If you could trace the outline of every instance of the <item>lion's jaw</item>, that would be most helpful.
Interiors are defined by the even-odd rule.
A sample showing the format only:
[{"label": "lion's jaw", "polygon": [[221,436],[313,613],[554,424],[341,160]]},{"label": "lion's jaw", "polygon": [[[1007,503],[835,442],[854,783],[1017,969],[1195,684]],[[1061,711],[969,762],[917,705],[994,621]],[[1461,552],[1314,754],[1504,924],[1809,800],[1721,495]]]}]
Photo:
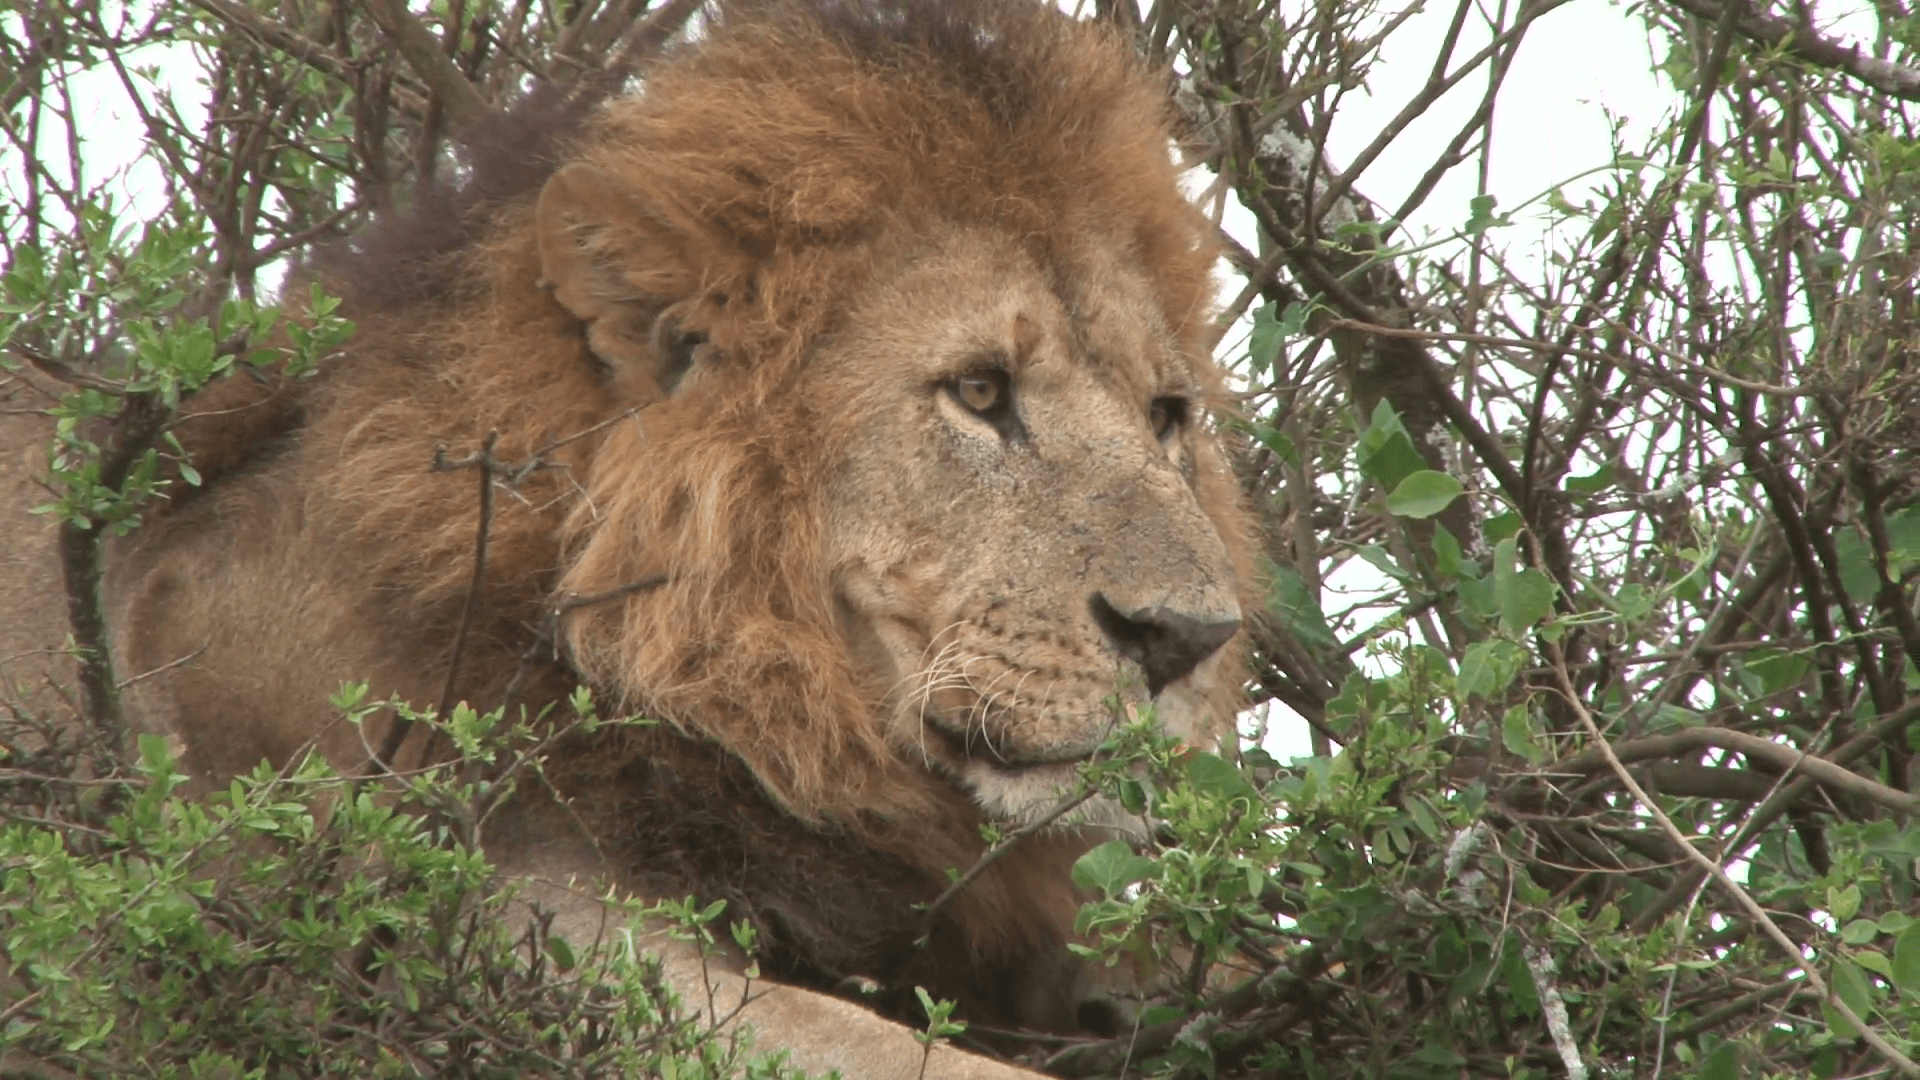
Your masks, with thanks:
[{"label": "lion's jaw", "polygon": [[[887,702],[883,716],[891,744],[962,787],[991,819],[1017,824],[1039,820],[1075,788],[1078,768],[1113,730],[1117,705],[1152,704],[1164,732],[1194,745],[1213,745],[1231,719],[1232,658],[1221,650],[1240,624],[1235,570],[1195,477],[1217,466],[1201,428],[1201,376],[1174,350],[1143,277],[1099,246],[1055,257],[1051,276],[1009,236],[958,228],[921,246],[899,273],[863,296],[845,334],[814,357],[820,411],[854,419],[845,454],[826,491],[826,538],[844,628]],[[1141,824],[1108,799],[1093,799],[1063,820],[1136,832]]]}]

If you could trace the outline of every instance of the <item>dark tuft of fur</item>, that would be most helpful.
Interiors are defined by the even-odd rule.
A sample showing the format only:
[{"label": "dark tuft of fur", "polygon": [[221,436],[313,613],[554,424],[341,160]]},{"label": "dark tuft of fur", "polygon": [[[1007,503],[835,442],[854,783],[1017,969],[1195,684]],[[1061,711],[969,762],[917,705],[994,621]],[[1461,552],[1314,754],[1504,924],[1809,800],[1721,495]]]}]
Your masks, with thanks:
[{"label": "dark tuft of fur", "polygon": [[[415,189],[407,208],[387,211],[349,240],[321,248],[311,258],[319,277],[350,296],[361,313],[392,312],[448,297],[459,276],[459,254],[482,236],[498,207],[535,191],[555,170],[566,147],[584,133],[594,111],[620,89],[630,73],[611,70],[571,85],[542,81],[513,107],[484,116],[452,133],[456,168]],[[735,0],[722,6],[721,23],[819,27],[851,53],[877,65],[911,69],[923,80],[933,70],[943,70],[952,89],[1004,119],[1031,108],[1032,74],[1021,70],[1022,50],[1008,47],[1050,13],[1041,4],[1011,4],[989,0]]]},{"label": "dark tuft of fur", "polygon": [[[923,908],[940,890],[922,869],[878,851],[842,829],[808,827],[774,804],[740,760],[714,744],[661,729],[653,733],[651,756],[629,762],[601,796],[616,799],[607,817],[630,826],[621,836],[604,837],[648,895],[727,900],[727,918],[753,924],[768,973],[785,982],[841,992],[848,978],[867,978],[895,991],[917,985],[936,986],[976,1020],[1010,1026],[1032,1020],[1021,1012],[1028,956],[996,962],[971,949],[966,931],[945,914],[928,924]],[[899,1007],[901,1019],[918,1022],[910,993],[878,1005]]]},{"label": "dark tuft of fur", "polygon": [[618,88],[621,79],[611,74],[572,85],[541,81],[515,106],[471,121],[452,134],[456,165],[448,178],[438,178],[415,189],[409,208],[386,212],[350,240],[316,251],[313,261],[319,276],[335,289],[347,293],[357,312],[398,311],[447,297],[460,273],[457,255],[485,234],[499,206],[537,190],[558,166],[563,149],[583,131],[592,112]]},{"label": "dark tuft of fur", "polygon": [[1020,68],[1021,50],[1008,46],[1054,13],[1041,4],[1010,4],[993,0],[808,0],[802,3],[736,2],[727,6],[728,15],[753,21],[806,20],[815,23],[854,55],[881,66],[897,65],[909,68],[922,80],[933,70],[943,70],[954,89],[984,105],[1002,120],[1032,106],[1023,94],[1033,83]]}]

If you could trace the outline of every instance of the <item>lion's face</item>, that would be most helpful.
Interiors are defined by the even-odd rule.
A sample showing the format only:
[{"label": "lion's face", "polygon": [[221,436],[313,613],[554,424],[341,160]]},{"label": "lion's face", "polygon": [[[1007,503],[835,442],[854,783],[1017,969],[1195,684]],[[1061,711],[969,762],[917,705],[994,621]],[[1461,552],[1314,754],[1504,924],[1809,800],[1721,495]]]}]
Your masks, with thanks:
[{"label": "lion's face", "polygon": [[[1148,703],[1170,736],[1211,746],[1233,721],[1248,546],[1236,487],[1203,424],[1217,374],[1204,356],[1214,229],[1180,194],[1160,86],[1119,42],[1042,4],[996,6],[997,32],[930,44],[861,47],[819,28],[707,43],[688,61],[650,74],[647,95],[609,108],[579,159],[550,178],[533,211],[542,283],[606,377],[608,407],[642,410],[606,429],[567,525],[559,595],[618,599],[570,611],[564,638],[577,671],[643,709],[728,748],[788,810],[812,819],[952,822],[952,835],[978,842],[959,791],[990,818],[1031,823],[1053,807],[1126,707]],[[1117,806],[1088,805],[1076,818],[1123,826]],[[788,62],[794,40],[822,33],[806,60]]]},{"label": "lion's face", "polygon": [[[845,418],[839,458],[826,483],[824,544],[843,631],[886,698],[883,720],[889,742],[961,785],[994,818],[1023,823],[1049,811],[1115,723],[1114,695],[1130,703],[1151,699],[1168,734],[1211,745],[1221,728],[1222,650],[1241,624],[1234,567],[1195,485],[1206,435],[1198,430],[1204,388],[1161,321],[1147,281],[1115,252],[1091,243],[1044,268],[1006,234],[956,228],[914,249],[901,268],[855,302],[845,325],[810,362],[811,414]],[[1116,823],[1117,807],[1097,806],[1081,818]]]}]

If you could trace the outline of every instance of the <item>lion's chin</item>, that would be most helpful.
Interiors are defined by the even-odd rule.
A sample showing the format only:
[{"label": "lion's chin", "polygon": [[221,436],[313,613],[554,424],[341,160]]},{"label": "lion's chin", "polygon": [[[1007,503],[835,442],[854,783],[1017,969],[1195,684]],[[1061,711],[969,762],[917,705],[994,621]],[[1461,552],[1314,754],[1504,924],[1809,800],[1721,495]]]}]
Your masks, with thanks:
[{"label": "lion's chin", "polygon": [[[1078,786],[1078,762],[1068,761],[1033,764],[1010,768],[975,759],[967,760],[953,770],[953,778],[993,821],[1023,828],[1053,817],[1063,802],[1070,800]],[[1051,825],[1063,829],[1098,829],[1123,838],[1141,840],[1146,838],[1146,824],[1137,816],[1128,813],[1116,800],[1097,794],[1056,817]]]}]

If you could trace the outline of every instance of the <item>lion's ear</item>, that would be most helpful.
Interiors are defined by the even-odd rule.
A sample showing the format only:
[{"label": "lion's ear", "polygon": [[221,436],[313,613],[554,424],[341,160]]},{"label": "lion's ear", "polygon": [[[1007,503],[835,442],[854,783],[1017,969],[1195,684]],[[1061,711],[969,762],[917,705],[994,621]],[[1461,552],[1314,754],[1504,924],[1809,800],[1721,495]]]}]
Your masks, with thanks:
[{"label": "lion's ear", "polygon": [[543,277],[558,302],[586,326],[590,350],[603,362],[618,371],[646,370],[667,390],[677,359],[662,353],[657,324],[663,310],[689,297],[702,281],[696,258],[712,239],[694,236],[675,222],[668,208],[652,206],[639,191],[592,164],[573,163],[554,174],[542,189],[536,211],[536,232]]}]

